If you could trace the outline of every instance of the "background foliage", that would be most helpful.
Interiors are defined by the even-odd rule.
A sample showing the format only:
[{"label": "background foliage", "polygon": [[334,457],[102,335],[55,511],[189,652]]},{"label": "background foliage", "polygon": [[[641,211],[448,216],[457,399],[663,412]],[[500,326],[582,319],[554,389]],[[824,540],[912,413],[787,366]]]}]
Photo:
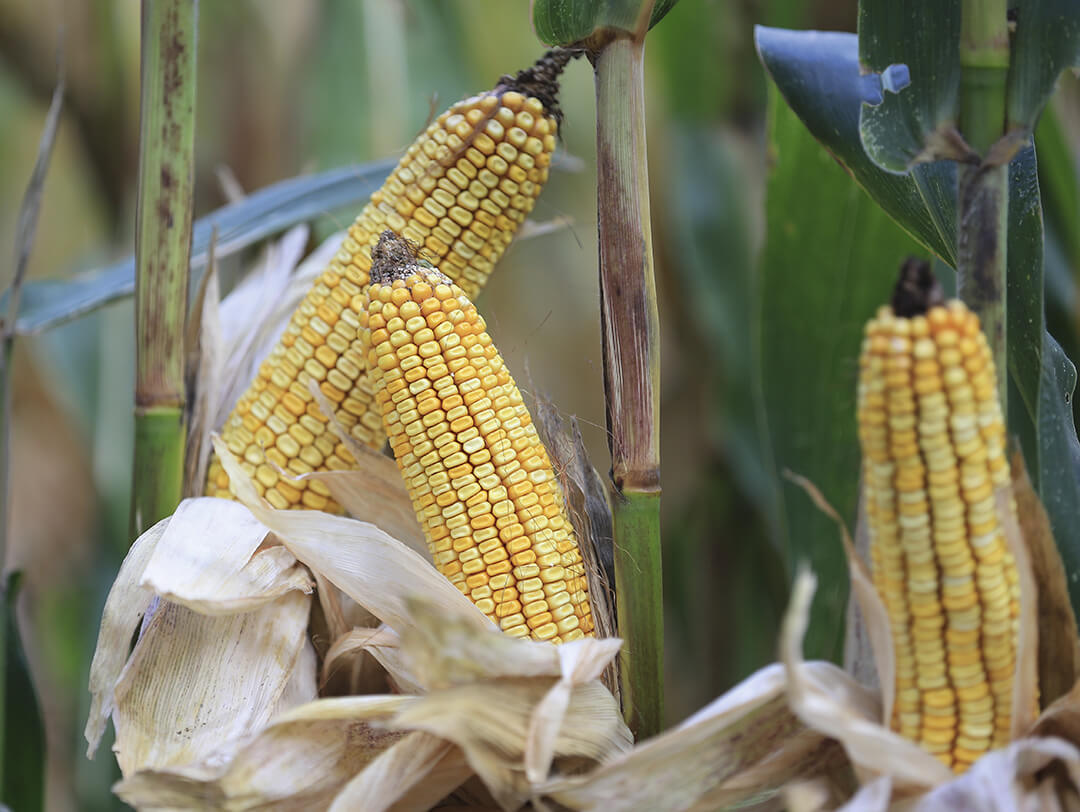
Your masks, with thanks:
[{"label": "background foliage", "polygon": [[[808,545],[834,531],[779,474],[786,467],[819,480],[827,495],[851,522],[857,457],[852,447],[854,380],[861,324],[887,294],[895,267],[907,252],[924,253],[881,212],[770,88],[754,49],[752,24],[855,31],[855,0],[682,0],[650,34],[647,48],[650,172],[663,335],[664,576],[667,603],[668,711],[670,723],[682,718],[773,657],[777,621],[794,561]],[[218,208],[231,197],[302,173],[393,156],[421,128],[432,112],[531,62],[542,50],[529,25],[527,0],[239,0],[201,5],[199,38],[196,217]],[[133,314],[128,300],[19,344],[15,386],[13,547],[6,566],[25,570],[19,617],[48,727],[48,808],[59,810],[114,808],[107,788],[114,778],[107,747],[93,763],[84,760],[81,727],[86,715],[86,673],[101,605],[125,547],[130,487]],[[56,33],[64,20],[69,96],[46,190],[30,278],[63,277],[131,254],[138,128],[138,15],[128,1],[40,4],[34,0],[0,0],[0,245],[12,245],[18,203],[34,154],[55,78]],[[524,371],[566,413],[579,414],[596,465],[606,463],[597,311],[593,81],[587,64],[570,65],[563,89],[565,151],[577,159],[578,171],[557,171],[534,212],[535,220],[569,216],[572,227],[514,245],[479,301],[511,368]],[[1039,169],[1044,204],[1048,328],[1072,359],[1080,348],[1080,198],[1075,157],[1080,152],[1080,89],[1066,76],[1039,128]],[[821,596],[836,607],[843,605],[843,573],[823,572]],[[317,235],[349,223],[353,210],[325,211],[317,220]],[[234,274],[255,256],[255,248],[229,257],[224,272]],[[815,641],[816,653],[836,656],[839,637]],[[836,453],[824,457],[816,451],[827,438]],[[829,551],[811,546],[811,560]]]}]

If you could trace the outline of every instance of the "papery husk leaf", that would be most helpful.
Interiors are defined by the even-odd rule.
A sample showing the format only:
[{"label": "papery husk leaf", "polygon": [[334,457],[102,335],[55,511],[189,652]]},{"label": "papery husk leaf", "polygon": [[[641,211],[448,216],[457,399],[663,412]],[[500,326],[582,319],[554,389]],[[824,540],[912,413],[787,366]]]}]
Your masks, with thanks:
[{"label": "papery husk leaf", "polygon": [[1080,746],[1080,681],[1077,681],[1068,693],[1058,698],[1044,710],[1029,732],[1031,737],[1058,737]]},{"label": "papery husk leaf", "polygon": [[[838,755],[838,746],[820,734],[805,728],[786,705],[784,667],[775,663],[759,671],[673,729],[636,745],[632,750],[611,759],[585,775],[553,779],[537,789],[542,796],[572,810],[612,810],[662,809],[666,810],[715,809],[770,797],[795,776],[815,773]],[[805,666],[812,670],[823,664],[811,663]]]},{"label": "papery husk leaf", "polygon": [[[323,667],[323,681],[327,682],[337,669],[349,664],[350,660],[358,656],[370,656],[381,668],[385,675],[400,692],[408,694],[422,693],[423,689],[400,649],[400,637],[391,629],[384,625],[374,629],[366,628],[354,629],[334,642],[325,657]],[[365,693],[361,689],[352,693]]]},{"label": "papery husk leaf", "polygon": [[[534,793],[533,787],[525,775],[523,765],[528,727],[534,709],[553,686],[552,678],[499,678],[441,690],[419,698],[392,721],[394,727],[422,730],[455,743],[463,750],[469,763],[504,809],[516,809]],[[632,738],[609,691],[596,680],[574,688],[554,747],[556,759],[574,757],[572,763],[603,761],[629,748]]]},{"label": "papery husk leaf", "polygon": [[524,763],[527,780],[535,784],[546,779],[551,769],[559,730],[563,725],[574,687],[599,678],[613,661],[623,642],[616,638],[602,639],[586,638],[565,643],[557,647],[561,676],[535,708],[530,719],[526,737]]},{"label": "papery husk leaf", "polygon": [[228,761],[179,766],[173,769],[144,770],[122,780],[114,789],[125,802],[141,808],[245,810],[249,809],[302,810],[325,808],[355,774],[406,735],[377,725],[410,702],[412,698],[379,696],[318,700],[296,707],[273,721],[237,750]]},{"label": "papery husk leaf", "polygon": [[[396,464],[393,460],[365,449],[359,458],[357,469],[315,472],[294,478],[298,480],[317,480],[326,485],[335,501],[353,517],[373,524],[400,541],[430,561],[431,553]],[[294,479],[286,474],[286,479]]]},{"label": "papery husk leaf", "polygon": [[141,585],[144,571],[171,520],[166,517],[147,530],[133,543],[124,559],[105,603],[96,646],[90,670],[89,683],[91,706],[85,729],[85,737],[88,743],[87,757],[92,758],[103,734],[108,719],[115,707],[114,688],[129,658],[132,636],[155,598],[152,591]]},{"label": "papery husk leaf", "polygon": [[825,676],[821,669],[810,671],[802,659],[802,642],[809,619],[809,608],[816,585],[815,576],[803,569],[796,577],[792,597],[781,627],[780,654],[787,672],[787,695],[792,710],[806,725],[840,742],[857,772],[869,776],[890,775],[904,791],[925,789],[947,782],[952,776],[951,771],[926,751],[880,724],[881,711],[877,701],[849,676],[836,667],[831,675]]},{"label": "papery husk leaf", "polygon": [[[871,576],[864,561],[859,555],[842,519],[816,486],[806,478],[786,470],[784,475],[804,490],[820,511],[833,520],[838,526],[848,565],[851,593],[857,602],[866,634],[869,639],[877,672],[882,711],[879,721],[891,719],[895,693],[895,653],[892,641],[888,613],[873,584]],[[800,637],[798,644],[800,651],[802,643]]]},{"label": "papery husk leaf", "polygon": [[278,471],[287,479],[300,480],[309,479],[318,480],[327,486],[335,500],[353,517],[373,524],[404,543],[431,562],[432,556],[403,480],[395,460],[358,443],[337,418],[335,407],[320,389],[316,380],[312,378],[308,383],[308,389],[322,413],[329,416],[329,428],[351,454],[355,462],[354,470],[315,472],[296,477],[285,471]]},{"label": "papery husk leaf", "polygon": [[1039,686],[1037,669],[1039,652],[1038,603],[1038,591],[1031,567],[1028,548],[1012,505],[1013,494],[1011,487],[994,489],[995,508],[1007,546],[1013,556],[1017,570],[1020,594],[1019,605],[1018,632],[1012,696],[1011,740],[1019,739],[1031,726],[1039,713]]},{"label": "papery husk leaf", "polygon": [[244,277],[220,304],[221,361],[216,374],[218,381],[210,424],[214,429],[223,425],[231,411],[257,373],[258,367],[268,355],[288,323],[294,311],[340,246],[344,233],[333,234],[300,263],[311,230],[305,224],[289,229],[280,239],[268,243],[258,265]]},{"label": "papery husk leaf", "polygon": [[[893,787],[891,777],[886,775],[881,776],[860,788],[852,798],[839,809],[845,812],[885,812],[889,809]],[[819,807],[823,810],[828,807]]]},{"label": "papery husk leaf", "polygon": [[359,809],[369,812],[380,812],[384,810],[425,812],[452,792],[473,774],[460,748],[446,741],[422,732],[414,732],[407,735],[381,754],[346,785],[334,800],[328,812],[348,812]]},{"label": "papery husk leaf", "polygon": [[311,593],[315,584],[310,575],[287,549],[277,545],[258,550],[269,532],[244,506],[230,500],[211,498],[195,498],[181,502],[144,571],[141,584],[161,597],[204,615],[232,614],[251,611],[274,601],[287,592],[294,590]]},{"label": "papery husk leaf", "polygon": [[[966,773],[922,796],[915,807],[920,812],[952,812],[956,810],[1039,810],[1048,808],[1044,803],[1048,789],[1051,797],[1058,795],[1055,785],[1057,778],[1052,772],[1039,777],[1038,772],[1056,761],[1063,766],[1073,793],[1080,784],[1080,750],[1068,742],[1054,738],[1023,738],[1006,747],[983,755]],[[864,812],[864,808],[851,804],[852,812]]]},{"label": "papery husk leaf", "polygon": [[1052,534],[1047,516],[1041,501],[1032,487],[1020,454],[1016,452],[1012,459],[1013,487],[1021,533],[1026,545],[1034,579],[1038,587],[1038,669],[1040,702],[1045,707],[1070,691],[1080,676],[1080,635],[1070,601],[1064,567]]},{"label": "papery husk leaf", "polygon": [[[875,651],[886,645],[891,650],[891,630],[887,626],[885,631],[889,632],[889,640],[879,639],[878,647],[874,645],[867,621],[861,606],[866,573],[860,576],[861,583],[857,588],[852,582],[846,618],[843,668],[868,690],[882,694],[878,668],[875,658]],[[860,483],[853,545],[855,558],[864,565],[869,559],[870,544],[868,519],[865,509],[865,493]],[[892,704],[895,686],[888,696],[883,696],[883,706]],[[849,552],[849,575],[852,571],[852,557]]]},{"label": "papery husk leaf", "polygon": [[310,664],[310,658],[302,658],[310,604],[310,596],[294,591],[253,612],[213,617],[199,615],[177,604],[162,603],[139,640],[115,688],[115,749],[122,774],[126,777],[139,770],[198,763],[214,752],[223,761],[250,736],[263,728],[280,705],[298,663]]},{"label": "papery husk leaf", "polygon": [[399,632],[413,626],[406,600],[411,597],[421,597],[437,605],[444,616],[485,628],[494,628],[490,621],[430,563],[416,552],[370,523],[313,511],[273,510],[259,497],[253,484],[219,437],[215,436],[214,445],[238,498],[258,520],[271,530],[300,561],[324,576],[359,604]]},{"label": "papery husk leaf", "polygon": [[[612,514],[604,481],[589,460],[576,418],[571,418],[569,428],[553,403],[538,395],[535,400],[536,425],[539,434],[552,459],[576,535],[585,567],[597,638],[613,638],[618,636],[613,586],[614,582],[613,535]],[[613,661],[612,667],[604,680],[618,697],[617,661]]]},{"label": "papery husk leaf", "polygon": [[550,643],[508,636],[491,624],[479,626],[442,615],[439,607],[423,599],[412,599],[407,603],[412,625],[402,634],[402,648],[420,683],[430,690],[471,683],[481,679],[509,677],[561,676],[560,658],[557,647]]},{"label": "papery husk leaf", "polygon": [[190,308],[190,316],[186,331],[187,348],[185,370],[189,415],[185,451],[184,498],[203,494],[209,462],[210,433],[218,427],[212,424],[219,399],[221,359],[224,341],[221,331],[220,316],[220,283],[212,248],[211,256]]}]

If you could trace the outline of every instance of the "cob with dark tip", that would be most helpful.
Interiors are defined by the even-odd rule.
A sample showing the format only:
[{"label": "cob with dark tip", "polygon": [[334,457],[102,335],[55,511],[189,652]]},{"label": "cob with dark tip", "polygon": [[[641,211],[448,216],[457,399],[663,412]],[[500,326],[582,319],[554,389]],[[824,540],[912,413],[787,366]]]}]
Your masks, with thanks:
[{"label": "cob with dark tip", "polygon": [[581,554],[547,450],[542,444],[521,395],[486,330],[486,324],[460,285],[419,259],[406,241],[386,230],[377,245],[361,318],[363,342],[374,385],[374,397],[437,568],[506,633],[560,643],[593,634],[594,627]]},{"label": "cob with dark tip", "polygon": [[[516,76],[504,76],[492,91],[459,102],[438,117],[410,147],[393,172],[356,219],[338,253],[295,312],[287,328],[221,430],[225,442],[254,480],[261,494],[276,508],[305,508],[340,511],[322,482],[284,479],[320,470],[349,469],[356,461],[331,430],[308,387],[313,380],[334,407],[334,417],[357,443],[378,449],[385,439],[380,415],[373,408],[373,387],[357,337],[362,295],[368,281],[372,249],[384,229],[391,229],[422,248],[423,255],[437,264],[471,297],[477,294],[530,211],[547,178],[561,115],[557,105],[558,77],[572,55],[556,49]],[[206,494],[231,498],[228,476],[214,457],[208,471]]]},{"label": "cob with dark tip", "polygon": [[1009,742],[1019,614],[1019,576],[998,515],[994,491],[1011,485],[993,360],[977,316],[958,300],[946,303],[927,263],[909,262],[904,268],[890,307],[883,307],[867,325],[860,363],[858,414],[866,508],[869,521],[873,581],[889,615],[896,662],[895,704],[891,726],[960,773],[983,753]]}]

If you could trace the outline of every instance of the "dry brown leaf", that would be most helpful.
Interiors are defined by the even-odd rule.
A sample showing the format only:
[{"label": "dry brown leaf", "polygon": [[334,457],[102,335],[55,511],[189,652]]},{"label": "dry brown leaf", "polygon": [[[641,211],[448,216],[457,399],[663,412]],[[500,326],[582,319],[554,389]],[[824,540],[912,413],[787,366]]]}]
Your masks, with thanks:
[{"label": "dry brown leaf", "polygon": [[1017,569],[1020,593],[1016,661],[1013,680],[1011,729],[1010,739],[1015,740],[1021,737],[1034,723],[1039,707],[1038,658],[1039,644],[1038,607],[1038,591],[1031,567],[1028,547],[1023,536],[1012,503],[1012,487],[994,489],[995,508],[1008,549],[1012,553]]},{"label": "dry brown leaf", "polygon": [[[839,529],[847,560],[852,593],[858,603],[875,662],[882,709],[880,719],[891,720],[893,703],[895,698],[895,655],[887,611],[876,591],[865,563],[858,554],[842,519],[813,483],[804,477],[785,470],[784,475],[804,490],[819,509],[836,523]],[[801,650],[801,635],[798,643]]]},{"label": "dry brown leaf", "polygon": [[1014,494],[1021,531],[1026,544],[1035,580],[1038,585],[1038,614],[1039,648],[1038,666],[1040,699],[1044,707],[1070,691],[1080,675],[1080,635],[1070,601],[1064,568],[1042,504],[1032,487],[1021,454],[1013,454],[1012,466]]},{"label": "dry brown leaf", "polygon": [[[393,726],[424,731],[455,743],[464,751],[469,764],[504,808],[516,809],[534,794],[534,788],[525,775],[524,764],[527,731],[534,709],[553,686],[553,678],[510,678],[504,677],[441,690],[419,698],[393,720]],[[554,747],[557,770],[562,758],[576,767],[605,760],[629,748],[632,740],[613,697],[597,680],[573,689]]]},{"label": "dry brown leaf", "polygon": [[774,664],[759,671],[673,729],[636,745],[631,751],[612,758],[588,774],[553,779],[537,789],[543,797],[569,809],[600,810],[662,809],[666,810],[715,809],[770,797],[795,776],[816,771],[823,765],[822,755],[835,754],[837,747],[821,735],[806,729],[786,706],[784,667]]}]

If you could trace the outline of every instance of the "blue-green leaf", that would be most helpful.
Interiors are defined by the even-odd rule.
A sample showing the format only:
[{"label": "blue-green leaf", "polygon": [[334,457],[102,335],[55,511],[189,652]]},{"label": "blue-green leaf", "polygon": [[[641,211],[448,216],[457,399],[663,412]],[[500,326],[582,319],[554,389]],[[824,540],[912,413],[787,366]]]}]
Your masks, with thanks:
[{"label": "blue-green leaf", "polygon": [[[310,176],[288,179],[258,191],[240,201],[226,206],[196,221],[192,241],[192,284],[196,286],[207,261],[211,234],[217,228],[216,256],[220,258],[234,253],[293,225],[313,219],[344,207],[363,203],[381,184],[396,163],[394,158],[341,168]],[[30,282],[23,286],[16,326],[17,334],[35,334],[90,312],[112,302],[132,295],[134,290],[134,259],[130,257],[112,265],[82,273],[68,279]],[[9,292],[0,297],[0,313],[6,313]]]},{"label": "blue-green leaf", "polygon": [[1080,4],[1074,0],[1013,0],[1015,20],[1007,94],[1007,112],[1009,125],[1032,129],[1048,99],[1061,72],[1067,68],[1080,65]]},{"label": "blue-green leaf", "polygon": [[891,75],[906,66],[908,84],[896,84],[897,92],[884,91],[879,105],[862,105],[860,125],[862,143],[871,159],[886,170],[902,173],[917,162],[927,159],[927,146],[942,129],[955,126],[960,72],[959,56],[960,0],[860,0],[858,18],[859,57],[865,69],[877,74]]}]

